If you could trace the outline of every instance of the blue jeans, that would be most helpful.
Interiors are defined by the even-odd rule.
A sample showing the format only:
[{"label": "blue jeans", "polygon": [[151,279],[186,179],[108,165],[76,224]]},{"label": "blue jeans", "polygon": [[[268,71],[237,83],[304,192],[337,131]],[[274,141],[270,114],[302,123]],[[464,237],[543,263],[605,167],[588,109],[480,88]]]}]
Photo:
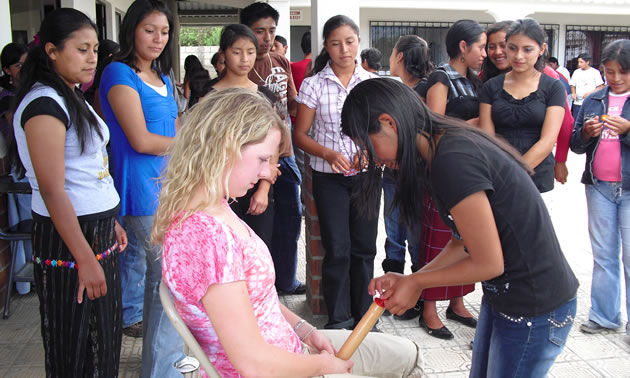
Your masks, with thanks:
[{"label": "blue jeans", "polygon": [[406,242],[409,253],[413,271],[417,270],[420,264],[419,259],[420,238],[417,232],[412,232],[406,225],[399,223],[399,208],[390,209],[394,198],[395,190],[395,181],[391,176],[383,174],[382,184],[384,193],[384,214],[385,228],[387,236],[385,243],[385,248],[386,258],[400,262],[404,265],[405,261],[405,256]]},{"label": "blue jeans", "polygon": [[161,254],[161,247],[151,244],[150,239],[151,228],[153,224],[153,216],[124,216],[125,222],[134,233],[146,256],[146,277],[144,297],[143,324],[143,344],[141,378],[154,377],[181,377],[180,373],[175,369],[174,364],[186,357],[184,350],[184,343],[164,312],[159,296],[159,285],[162,279]]},{"label": "blue jeans", "polygon": [[[622,190],[620,183],[605,182],[594,179],[594,184],[585,186],[588,214],[588,225],[594,261],[591,294],[591,307],[589,315],[589,319],[606,328],[619,328],[622,324],[622,320],[620,307],[621,297],[621,286],[625,278],[626,298],[626,315],[630,314],[630,192]],[[630,325],[626,323],[626,333],[630,335]],[[622,269],[625,277],[621,276]]]},{"label": "blue jeans", "polygon": [[297,262],[297,250],[301,227],[302,207],[298,190],[301,179],[300,173],[293,156],[290,157],[283,158],[279,160],[281,173],[273,187],[275,207],[274,221],[272,237],[271,254],[274,264],[276,279],[275,285],[278,291],[293,292],[300,283],[296,278]]},{"label": "blue jeans", "polygon": [[478,378],[485,377],[491,378],[516,377],[542,377],[546,376],[553,363],[563,349],[575,318],[577,303],[575,298],[546,314],[533,317],[526,317],[510,316],[494,310],[484,297],[482,303],[474,339],[472,362],[470,377]]},{"label": "blue jeans", "polygon": [[142,321],[145,284],[146,266],[146,256],[145,251],[139,243],[131,227],[125,223],[125,217],[119,216],[117,219],[121,226],[126,231],[128,239],[127,249],[118,255],[119,257],[120,274],[122,293],[122,315],[123,329]]}]

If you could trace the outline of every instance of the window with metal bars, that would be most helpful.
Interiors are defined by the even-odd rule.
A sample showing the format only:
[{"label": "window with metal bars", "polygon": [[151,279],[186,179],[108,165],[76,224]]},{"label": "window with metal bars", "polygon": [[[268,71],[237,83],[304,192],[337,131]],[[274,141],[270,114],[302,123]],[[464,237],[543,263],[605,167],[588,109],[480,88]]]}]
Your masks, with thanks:
[{"label": "window with metal bars", "polygon": [[565,60],[567,69],[572,73],[577,67],[577,56],[582,53],[589,53],[592,57],[591,66],[597,68],[600,61],[602,51],[608,43],[618,39],[630,39],[630,27],[626,26],[619,26],[567,25],[566,29],[565,46]]},{"label": "window with metal bars", "polygon": [[[389,74],[389,58],[394,47],[397,41],[400,36],[414,34],[419,36],[425,40],[428,44],[430,49],[430,59],[436,66],[448,61],[448,56],[446,51],[445,42],[446,34],[454,22],[416,22],[394,21],[370,21],[370,44],[381,51],[382,57],[383,74]],[[548,40],[547,42],[549,51],[554,53],[554,48],[557,44],[559,25],[553,24],[543,24],[542,26],[547,34]],[[492,25],[491,23],[480,23],[484,29]]]}]

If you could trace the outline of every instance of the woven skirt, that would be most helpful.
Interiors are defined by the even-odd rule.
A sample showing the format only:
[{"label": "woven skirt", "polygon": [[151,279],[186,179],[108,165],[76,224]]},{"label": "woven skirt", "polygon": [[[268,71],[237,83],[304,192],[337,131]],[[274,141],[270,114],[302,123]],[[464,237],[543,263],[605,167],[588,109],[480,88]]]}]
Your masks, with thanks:
[{"label": "woven skirt", "polygon": [[[444,224],[439,214],[437,207],[429,195],[423,195],[423,211],[421,229],[420,258],[420,267],[422,267],[434,259],[442,250],[451,239],[452,233],[449,227]],[[474,290],[474,283],[467,285],[463,285],[431,288],[423,290],[421,298],[428,301],[446,300],[464,296]]]},{"label": "woven skirt", "polygon": [[35,287],[40,301],[41,328],[45,357],[46,377],[114,377],[118,376],[122,335],[122,314],[118,251],[114,229],[115,212],[109,211],[98,216],[91,215],[78,218],[81,230],[103,269],[107,287],[107,295],[90,301],[85,290],[82,303],[77,303],[77,295],[79,284],[78,271],[75,260],[50,219],[34,213],[33,226],[33,251]]}]

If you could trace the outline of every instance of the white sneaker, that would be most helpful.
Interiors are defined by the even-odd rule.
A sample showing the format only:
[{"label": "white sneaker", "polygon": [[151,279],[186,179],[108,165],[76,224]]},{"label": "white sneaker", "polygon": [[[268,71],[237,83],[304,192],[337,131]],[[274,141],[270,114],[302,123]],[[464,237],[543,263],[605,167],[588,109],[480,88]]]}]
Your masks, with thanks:
[{"label": "white sneaker", "polygon": [[625,335],[623,341],[624,339],[624,342],[630,346],[630,335]]},{"label": "white sneaker", "polygon": [[200,364],[198,360],[194,357],[190,356],[186,356],[185,358],[175,363],[174,366],[181,374],[185,374],[190,373],[196,370],[200,367]]}]

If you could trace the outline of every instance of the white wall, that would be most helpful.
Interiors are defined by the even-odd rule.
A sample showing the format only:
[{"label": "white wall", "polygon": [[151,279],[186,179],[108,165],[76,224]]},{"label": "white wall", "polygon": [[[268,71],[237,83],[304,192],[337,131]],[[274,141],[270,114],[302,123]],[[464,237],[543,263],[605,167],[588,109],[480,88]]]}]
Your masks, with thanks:
[{"label": "white wall", "polygon": [[73,8],[82,12],[87,15],[90,19],[94,20],[96,19],[95,0],[61,0],[61,7],[68,8]]}]

